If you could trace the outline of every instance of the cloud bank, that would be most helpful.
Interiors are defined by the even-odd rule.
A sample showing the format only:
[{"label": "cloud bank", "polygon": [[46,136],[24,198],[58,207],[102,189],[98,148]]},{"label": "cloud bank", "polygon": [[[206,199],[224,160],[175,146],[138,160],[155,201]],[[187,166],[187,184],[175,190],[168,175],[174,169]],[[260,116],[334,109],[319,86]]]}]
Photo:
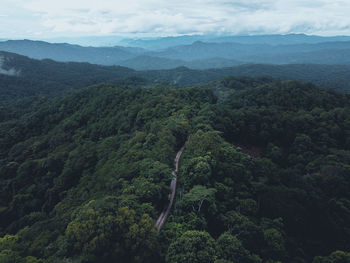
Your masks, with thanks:
[{"label": "cloud bank", "polygon": [[326,35],[350,35],[350,1],[346,0],[259,0],[246,0],[242,1],[232,0],[179,0],[175,1],[155,0],[73,0],[2,0],[2,9],[0,17],[0,37],[14,37],[41,36],[45,37],[66,36],[111,35],[128,36],[132,35],[145,36],[161,36],[191,34],[274,34],[299,33]]}]

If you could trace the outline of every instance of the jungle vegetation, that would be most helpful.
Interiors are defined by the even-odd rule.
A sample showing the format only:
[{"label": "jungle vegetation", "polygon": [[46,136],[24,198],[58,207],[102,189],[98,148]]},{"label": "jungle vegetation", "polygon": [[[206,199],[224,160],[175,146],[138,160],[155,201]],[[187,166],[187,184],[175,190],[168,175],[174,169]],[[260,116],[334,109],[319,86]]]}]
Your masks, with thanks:
[{"label": "jungle vegetation", "polygon": [[[276,81],[270,78],[236,78],[230,77],[213,84],[178,88],[160,84],[147,87],[123,83],[95,85],[51,98],[43,97],[24,111],[15,103],[10,117],[3,108],[0,126],[0,262],[32,263],[95,262],[204,262],[227,263],[290,262],[337,263],[350,262],[350,96],[330,90],[319,88],[312,84],[293,81]],[[189,136],[189,141],[180,161],[176,199],[169,218],[160,232],[155,229],[155,221],[167,203],[175,156]]]}]

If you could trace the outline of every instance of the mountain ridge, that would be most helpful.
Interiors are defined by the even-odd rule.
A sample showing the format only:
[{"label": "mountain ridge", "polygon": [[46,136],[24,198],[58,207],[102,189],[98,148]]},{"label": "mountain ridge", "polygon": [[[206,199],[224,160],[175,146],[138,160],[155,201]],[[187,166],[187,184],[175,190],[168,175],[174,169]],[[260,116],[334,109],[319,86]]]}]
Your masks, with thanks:
[{"label": "mountain ridge", "polygon": [[121,46],[105,47],[86,47],[64,43],[53,44],[42,41],[22,40],[9,40],[0,42],[0,50],[16,53],[38,59],[42,59],[46,58],[64,62],[86,62],[103,65],[118,65],[131,67],[135,69],[168,69],[180,66],[184,66],[195,69],[199,69],[218,68],[224,66],[233,66],[239,64],[251,63],[280,64],[350,64],[350,60],[347,55],[350,51],[350,41],[332,41],[317,43],[312,43],[280,44],[276,45],[264,43],[251,43],[247,44],[231,42],[205,42],[198,40],[190,44],[184,45],[178,45],[159,50],[148,50],[137,47],[125,47]]},{"label": "mountain ridge", "polygon": [[16,76],[9,76],[0,73],[0,101],[4,102],[10,99],[19,99],[26,96],[47,95],[54,95],[74,89],[78,89],[103,82],[122,83],[131,83],[142,86],[156,85],[166,83],[177,86],[185,86],[198,85],[213,81],[217,81],[226,76],[252,76],[257,77],[270,76],[276,79],[285,80],[297,80],[311,82],[323,87],[345,92],[350,92],[350,65],[328,65],[306,64],[275,65],[259,64],[246,64],[230,67],[195,70],[183,66],[172,69],[162,70],[134,70],[126,67],[116,66],[103,66],[86,63],[72,62],[57,62],[49,59],[39,60],[32,59],[21,55],[0,51],[0,56],[7,58],[1,67],[7,70],[11,69],[21,73]]}]

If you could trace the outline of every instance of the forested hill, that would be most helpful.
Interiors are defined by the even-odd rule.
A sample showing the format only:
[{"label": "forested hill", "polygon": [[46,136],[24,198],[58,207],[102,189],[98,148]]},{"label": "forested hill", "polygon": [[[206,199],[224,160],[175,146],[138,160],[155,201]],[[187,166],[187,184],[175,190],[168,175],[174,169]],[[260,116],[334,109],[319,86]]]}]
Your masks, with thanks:
[{"label": "forested hill", "polygon": [[[86,88],[41,104],[22,116],[0,123],[0,261],[21,263],[106,262],[207,262],[295,262],[332,263],[349,262],[350,254],[350,101],[347,95],[297,82],[275,82],[270,79],[231,79],[215,85],[174,89],[166,86],[151,88],[106,84]],[[167,203],[175,155],[190,135],[190,140],[181,157],[175,203],[170,215],[162,230],[158,233],[155,227],[155,221]]]},{"label": "forested hill", "polygon": [[11,53],[4,52],[0,52],[0,105],[9,100],[20,99],[27,97],[39,95],[56,95],[74,89],[78,89],[103,82],[124,83],[128,83],[131,85],[147,86],[159,83],[168,83],[172,85],[183,86],[203,84],[212,81],[218,80],[226,76],[253,76],[257,77],[268,76],[283,80],[293,80],[310,81],[320,86],[345,92],[350,92],[350,66],[342,65],[261,65],[251,64],[219,69],[203,70],[192,70],[184,67],[168,70],[138,71],[118,66],[102,66],[85,63],[76,63],[72,62],[68,63],[57,62],[50,60],[36,60]]},{"label": "forested hill", "polygon": [[243,65],[216,69],[199,70],[195,70],[184,67],[180,67],[175,69],[165,70],[161,70],[139,71],[141,76],[147,78],[154,79],[158,81],[167,81],[181,86],[192,85],[196,85],[220,79],[227,76],[235,76],[239,77],[243,76],[252,77],[263,77],[270,76],[277,79],[284,80],[297,80],[307,82],[312,82],[317,85],[325,88],[329,88],[348,93],[350,92],[349,78],[350,74],[350,66],[344,65],[327,65],[305,64],[273,65],[263,64],[247,64]]},{"label": "forested hill", "polygon": [[0,66],[3,72],[12,70],[15,74],[0,74],[0,102],[11,99],[19,99],[25,97],[39,95],[56,95],[65,91],[82,88],[91,85],[107,81],[112,82],[119,81],[134,75],[134,70],[117,66],[109,67],[95,65],[87,63],[74,63],[76,62],[64,63],[56,62],[52,60],[37,60],[12,53],[4,52],[0,52],[1,61]]},{"label": "forested hill", "polygon": [[314,42],[316,38],[311,42],[306,37],[304,40],[286,36],[280,39],[273,37],[259,40],[253,37],[249,41],[249,37],[245,39],[232,38],[220,39],[194,40],[186,45],[175,42],[167,48],[150,48],[153,50],[146,50],[141,48],[117,46],[111,47],[87,47],[65,43],[49,43],[41,41],[23,40],[18,40],[0,41],[0,50],[5,51],[12,52],[38,59],[53,59],[57,61],[68,62],[72,61],[79,62],[86,62],[104,65],[113,65],[130,66],[135,69],[167,69],[175,66],[189,66],[195,69],[206,69],[215,67],[219,67],[224,63],[230,66],[247,63],[296,64],[306,63],[323,64],[343,64],[350,65],[350,41],[345,41],[349,38],[318,38],[319,42]]},{"label": "forested hill", "polygon": [[123,60],[129,59],[142,52],[142,48],[133,48],[114,46],[116,47],[86,47],[64,43],[56,43],[54,44],[42,41],[22,40],[9,40],[7,41],[0,42],[0,50],[10,52],[21,54],[36,59],[51,59],[59,61],[68,62],[74,61],[75,62],[87,62],[104,65],[114,65]]}]

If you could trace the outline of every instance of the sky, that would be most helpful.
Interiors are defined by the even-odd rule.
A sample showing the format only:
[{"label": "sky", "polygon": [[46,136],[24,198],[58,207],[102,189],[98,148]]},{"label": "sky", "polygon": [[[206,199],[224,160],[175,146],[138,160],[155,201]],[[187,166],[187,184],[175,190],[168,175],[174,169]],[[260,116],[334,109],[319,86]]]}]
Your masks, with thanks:
[{"label": "sky", "polygon": [[350,35],[350,0],[246,0],[242,1],[228,0],[141,0],[0,0],[0,39],[18,39],[22,38],[41,39],[60,37],[104,36],[141,37],[168,36],[195,34],[240,35],[301,33],[328,36],[339,35]]}]

